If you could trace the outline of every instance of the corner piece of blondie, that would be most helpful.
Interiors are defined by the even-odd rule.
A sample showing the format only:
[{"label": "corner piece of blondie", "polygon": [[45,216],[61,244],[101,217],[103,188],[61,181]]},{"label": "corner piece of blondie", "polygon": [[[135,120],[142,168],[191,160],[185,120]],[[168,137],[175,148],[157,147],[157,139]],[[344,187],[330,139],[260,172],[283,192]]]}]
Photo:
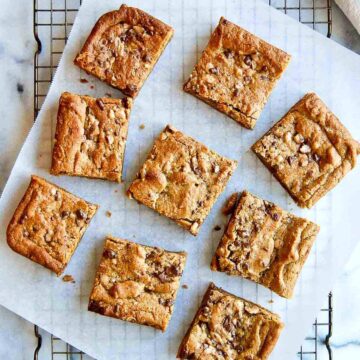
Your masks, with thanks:
[{"label": "corner piece of blondie", "polygon": [[274,347],[284,326],[279,317],[275,314],[258,305],[227,292],[211,283],[203,298],[201,305],[192,322],[179,348],[177,357],[181,359],[197,360],[210,359],[218,360],[233,359],[248,359],[267,360]]},{"label": "corner piece of blondie", "polygon": [[122,5],[119,10],[112,11],[103,15],[97,22],[90,34],[79,54],[75,58],[74,63],[82,69],[104,81],[113,87],[119,89],[126,95],[133,97],[137,95],[174,33],[173,29],[161,21],[141,10],[133,7]]},{"label": "corner piece of blondie", "polygon": [[112,181],[121,182],[125,148],[127,139],[129,119],[132,103],[132,98],[115,99],[109,98],[96,98],[65,92],[60,96],[55,137],[55,142],[53,150],[51,171],[52,175],[68,175],[104,179]]},{"label": "corner piece of blondie", "polygon": [[222,238],[211,262],[211,270],[225,272],[230,275],[238,275],[254,281],[267,287],[281,296],[288,298],[292,296],[297,279],[312,247],[320,228],[310,221],[296,216],[283,210],[274,204],[256,197],[245,190],[241,195],[237,206],[232,215]]},{"label": "corner piece of blondie", "polygon": [[277,179],[300,207],[310,208],[328,192],[338,184],[351,169],[355,167],[357,158],[360,153],[360,145],[351,135],[338,119],[315,93],[308,93],[288,111],[286,115],[280,120],[261,138],[252,146],[252,150]]},{"label": "corner piece of blondie", "polygon": [[91,204],[55,185],[37,176],[33,175],[31,181],[10,222],[7,229],[7,240],[8,244],[14,251],[47,268],[54,272],[59,276],[64,270],[70,260],[98,207],[97,205]]},{"label": "corner piece of blondie", "polygon": [[90,297],[88,309],[99,314],[153,327],[165,331],[173,312],[176,295],[185,264],[186,252],[170,252],[159,248],[142,245],[129,241],[108,236],[106,240],[102,257],[96,276],[94,286]]},{"label": "corner piece of blondie", "polygon": [[273,89],[290,61],[290,55],[227,20],[222,17],[218,25],[211,35],[209,42],[184,87],[185,91],[197,97],[232,118],[246,128],[253,129]]}]

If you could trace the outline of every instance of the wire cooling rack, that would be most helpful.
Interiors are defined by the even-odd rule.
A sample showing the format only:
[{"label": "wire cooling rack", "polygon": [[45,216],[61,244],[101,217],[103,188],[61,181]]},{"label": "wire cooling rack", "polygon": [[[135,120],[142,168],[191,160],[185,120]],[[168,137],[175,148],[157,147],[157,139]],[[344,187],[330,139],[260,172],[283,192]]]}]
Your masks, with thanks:
[{"label": "wire cooling rack", "polygon": [[[33,30],[35,39],[37,43],[37,49],[34,55],[34,116],[36,117],[46,96],[54,74],[61,56],[78,10],[83,0],[33,0]],[[332,23],[331,0],[264,0],[279,10],[329,37],[331,36]],[[305,360],[319,360],[320,347],[325,348],[329,360],[333,360],[330,344],[330,338],[332,334],[332,316],[333,312],[332,301],[332,295],[330,292],[327,307],[321,310],[320,319],[316,319],[311,330],[311,335],[306,338],[298,353],[298,359]],[[51,360],[92,360],[86,355],[60,339],[51,335]],[[42,337],[36,325],[34,331],[38,341],[34,354],[34,360],[40,360],[40,353],[42,346]]]}]

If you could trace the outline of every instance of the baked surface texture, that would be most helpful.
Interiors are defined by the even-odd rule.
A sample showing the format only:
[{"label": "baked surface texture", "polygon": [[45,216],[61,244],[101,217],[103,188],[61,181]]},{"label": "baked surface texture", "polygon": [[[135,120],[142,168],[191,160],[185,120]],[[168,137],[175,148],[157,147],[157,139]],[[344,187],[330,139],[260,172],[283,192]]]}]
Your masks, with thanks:
[{"label": "baked surface texture", "polygon": [[253,151],[278,180],[300,207],[310,208],[322,197],[339,183],[344,176],[356,165],[356,159],[360,151],[360,144],[353,139],[351,135],[338,119],[315,93],[307,93],[298,103],[294,105],[284,117],[278,122],[259,140],[252,147]]},{"label": "baked surface texture", "polygon": [[192,234],[197,235],[200,227],[217,198],[224,189],[238,163],[221,156],[210,150],[204,145],[168,125],[156,140],[151,151],[137,176],[128,189],[128,195],[143,204],[172,219]]},{"label": "baked surface texture", "polygon": [[10,247],[16,252],[49,269],[59,275],[63,272],[97,210],[98,206],[89,203],[81,199],[59,187],[39,177],[32,175],[31,181],[10,222],[7,229],[7,241]]},{"label": "baked surface texture", "polygon": [[120,90],[127,95],[133,97],[137,95],[173,34],[173,29],[159,20],[139,9],[122,5],[119,10],[114,11],[104,14],[97,22],[80,52],[75,58],[74,63],[88,73],[93,75],[104,81],[110,85]]},{"label": "baked surface texture", "polygon": [[186,259],[186,252],[169,252],[162,249],[138,244],[130,241],[108,237],[105,243],[103,254],[96,276],[94,286],[90,298],[88,310],[99,314],[153,327],[165,331],[173,311],[176,296]]},{"label": "baked surface texture", "polygon": [[221,18],[218,25],[211,35],[209,42],[201,57],[184,86],[185,91],[194,95],[235,120],[248,129],[253,129],[268,99],[272,90],[286,68],[290,60],[290,55],[266,42],[247,31],[225,19]]},{"label": "baked surface texture", "polygon": [[281,296],[288,298],[292,296],[297,279],[312,247],[320,228],[316,224],[285,211],[272,203],[261,199],[245,191],[241,195],[237,206],[231,217],[227,227],[211,262],[211,270],[225,272],[230,275],[238,275],[254,281],[267,287]]},{"label": "baked surface texture", "polygon": [[104,179],[121,182],[124,155],[127,137],[130,112],[132,105],[132,99],[93,98],[88,96],[82,96],[65,92],[60,96],[55,137],[55,144],[53,150],[51,173],[58,176],[62,174]]},{"label": "baked surface texture", "polygon": [[245,300],[216,287],[213,283],[209,287],[205,294],[199,309],[191,325],[182,342],[178,351],[177,357],[183,359],[205,360],[209,359],[220,360],[266,360],[273,349],[277,341],[283,326],[282,322],[278,316],[263,308],[255,304]]}]

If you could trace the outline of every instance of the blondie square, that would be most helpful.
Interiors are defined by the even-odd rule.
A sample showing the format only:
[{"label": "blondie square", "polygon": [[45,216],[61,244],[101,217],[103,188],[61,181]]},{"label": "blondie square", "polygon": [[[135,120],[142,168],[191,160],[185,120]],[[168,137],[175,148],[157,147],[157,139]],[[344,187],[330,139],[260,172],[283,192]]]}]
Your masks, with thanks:
[{"label": "blondie square", "polygon": [[7,241],[9,246],[16,252],[49,269],[54,272],[59,276],[63,271],[67,265],[86,230],[92,218],[96,213],[98,206],[89,203],[79,198],[59,187],[46,181],[45,179],[32,175],[31,181],[10,222],[7,229]]},{"label": "blondie square", "polygon": [[354,140],[347,130],[316,94],[309,93],[290,109],[288,113],[278,122],[259,140],[251,147],[254,152],[288,192],[300,207],[310,208],[339,182],[356,164],[356,159],[360,151],[360,144]]},{"label": "blondie square", "polygon": [[193,235],[197,235],[200,227],[217,198],[221,194],[237,165],[236,161],[230,160],[215,153],[199,142],[168,125],[156,140],[151,151],[128,191],[130,197],[175,221]]},{"label": "blondie square", "polygon": [[177,291],[186,261],[186,252],[170,252],[159,248],[141,245],[130,241],[108,237],[105,243],[103,254],[96,276],[94,286],[90,298],[88,309],[99,314],[153,327],[165,331],[172,314]]},{"label": "blondie square", "polygon": [[266,360],[273,349],[283,328],[283,324],[278,316],[263,308],[255,304],[227,292],[211,283],[203,299],[199,309],[182,342],[178,351],[177,357],[183,359],[206,359],[223,360],[227,359],[232,360],[238,359],[247,360],[247,359]]},{"label": "blondie square", "polygon": [[95,98],[73,94],[65,92],[60,97],[55,138],[55,144],[53,150],[51,173],[55,175],[68,175],[104,179],[121,182],[123,163],[128,130],[129,118],[132,102],[130,98],[119,99],[103,98]]},{"label": "blondie square", "polygon": [[137,95],[146,79],[153,69],[161,54],[173,35],[173,29],[159,20],[139,9],[122,5],[119,10],[114,11],[104,14],[97,22],[80,52],[73,62],[88,73],[93,75],[112,86],[120,90],[125,94],[132,97]]},{"label": "blondie square", "polygon": [[245,191],[241,195],[237,206],[233,213],[211,263],[211,270],[225,272],[230,275],[238,275],[254,281],[267,287],[281,296],[288,298],[292,296],[296,282],[303,265],[306,260],[319,231],[319,226],[305,219],[295,216],[272,203],[261,199]]},{"label": "blondie square", "polygon": [[266,42],[222,17],[218,25],[211,35],[210,40],[184,87],[185,91],[192,94],[235,120],[245,127],[250,129],[254,128],[255,124],[269,97],[272,90],[286,68],[290,60],[290,55]]}]

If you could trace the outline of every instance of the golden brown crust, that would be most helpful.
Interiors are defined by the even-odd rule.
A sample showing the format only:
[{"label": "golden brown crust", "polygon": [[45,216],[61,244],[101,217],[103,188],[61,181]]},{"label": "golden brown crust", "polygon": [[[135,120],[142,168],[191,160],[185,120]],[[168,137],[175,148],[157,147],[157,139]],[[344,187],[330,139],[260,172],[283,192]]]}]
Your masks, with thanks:
[{"label": "golden brown crust", "polygon": [[173,311],[176,296],[186,259],[186,252],[169,252],[158,248],[141,245],[125,240],[108,237],[105,243],[103,254],[96,277],[95,282],[90,298],[88,310],[99,314],[154,327],[161,330],[165,331]]},{"label": "golden brown crust", "polygon": [[239,193],[236,192],[231,195],[230,196],[227,200],[222,209],[222,211],[223,215],[227,216],[233,213],[234,210],[238,202],[239,197]]},{"label": "golden brown crust", "polygon": [[199,61],[184,86],[184,90],[194,95],[235,120],[245,127],[250,129],[254,128],[256,122],[272,90],[286,68],[290,60],[290,55],[255,36],[247,31],[223,18],[221,18],[217,28],[213,31],[210,40]]},{"label": "golden brown crust", "polygon": [[73,62],[88,73],[95,76],[121,91],[128,96],[135,97],[138,93],[158,60],[162,52],[173,35],[173,29],[159,20],[139,9],[122,5],[119,10],[114,11],[104,14],[97,22],[80,52]]},{"label": "golden brown crust", "polygon": [[126,143],[132,100],[128,98],[121,99],[101,98],[97,99],[92,97],[73,94],[66,92],[60,96],[55,139],[55,143],[53,151],[51,173],[55,175],[67,174],[66,175],[105,179],[113,181],[121,182],[124,154]]},{"label": "golden brown crust", "polygon": [[316,202],[336,185],[356,164],[356,159],[360,151],[360,144],[352,138],[347,130],[316,94],[309,93],[290,109],[288,113],[278,122],[260,139],[252,147],[253,151],[279,181],[283,187],[287,190],[300,207],[312,207]]},{"label": "golden brown crust", "polygon": [[179,348],[177,357],[183,359],[204,360],[208,359],[221,360],[225,359],[238,360],[244,360],[248,359],[257,360],[266,360],[272,351],[277,341],[283,327],[283,324],[278,316],[259,306],[216,287],[212,282],[203,298],[201,305],[192,322]]},{"label": "golden brown crust", "polygon": [[217,198],[224,189],[238,162],[220,156],[192,138],[185,135],[171,126],[167,126],[156,140],[152,149],[140,171],[128,190],[128,195],[145,205],[172,219],[195,236],[199,229]]},{"label": "golden brown crust", "polygon": [[230,275],[238,275],[264,285],[281,296],[288,298],[292,296],[295,285],[300,272],[306,260],[319,231],[319,226],[307,220],[288,213],[272,203],[261,199],[245,191],[241,195],[238,205],[231,218],[210,265],[212,270],[225,272]]},{"label": "golden brown crust", "polygon": [[18,206],[7,228],[7,241],[9,246],[16,252],[40,264],[54,272],[59,276],[66,267],[76,248],[86,230],[91,219],[96,213],[98,206],[89,203],[77,197],[63,189],[39,177],[33,175],[28,188]]}]

